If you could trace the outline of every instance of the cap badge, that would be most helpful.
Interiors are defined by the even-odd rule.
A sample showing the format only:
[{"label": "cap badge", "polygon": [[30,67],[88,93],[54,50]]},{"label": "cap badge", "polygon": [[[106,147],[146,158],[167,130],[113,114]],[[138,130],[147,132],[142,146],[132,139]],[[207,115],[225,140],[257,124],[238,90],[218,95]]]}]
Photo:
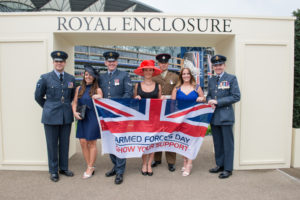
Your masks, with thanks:
[{"label": "cap badge", "polygon": [[61,53],[59,52],[57,52],[57,56],[61,56]]},{"label": "cap badge", "polygon": [[219,60],[219,57],[217,55],[215,59],[218,60]]},{"label": "cap badge", "polygon": [[110,52],[109,55],[111,58],[113,56],[112,52]]}]

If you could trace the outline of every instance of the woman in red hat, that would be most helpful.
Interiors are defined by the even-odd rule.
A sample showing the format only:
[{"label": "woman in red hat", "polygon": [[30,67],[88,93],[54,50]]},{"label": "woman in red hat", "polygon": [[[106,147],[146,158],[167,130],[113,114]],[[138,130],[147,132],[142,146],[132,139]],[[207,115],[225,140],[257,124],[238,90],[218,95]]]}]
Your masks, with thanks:
[{"label": "woman in red hat", "polygon": [[[152,78],[153,77],[160,74],[162,71],[156,67],[155,66],[155,61],[151,60],[144,60],[137,69],[134,70],[134,73],[141,76],[145,76],[143,81],[136,84],[134,90],[134,98],[139,99],[139,100],[143,98],[156,98],[160,99],[161,97],[161,86],[153,81]],[[143,154],[142,157],[143,163],[141,173],[145,176],[147,175],[152,177],[153,173],[151,166],[154,157],[154,153],[149,153],[151,154]]]}]

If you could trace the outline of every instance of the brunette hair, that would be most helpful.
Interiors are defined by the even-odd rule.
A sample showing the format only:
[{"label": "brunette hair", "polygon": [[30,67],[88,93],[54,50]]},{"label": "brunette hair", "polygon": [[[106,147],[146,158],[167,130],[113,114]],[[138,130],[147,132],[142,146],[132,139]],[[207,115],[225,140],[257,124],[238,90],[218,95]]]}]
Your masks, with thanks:
[{"label": "brunette hair", "polygon": [[[99,87],[98,83],[98,79],[94,77],[94,78],[89,94],[91,98],[94,94],[97,94],[97,90]],[[83,79],[80,85],[81,86],[80,89],[78,96],[78,98],[81,98],[83,95],[85,91],[86,87],[85,74],[87,71],[85,71],[83,75]]]},{"label": "brunette hair", "polygon": [[176,88],[181,86],[183,83],[184,82],[182,77],[183,73],[184,70],[187,69],[191,77],[190,82],[190,84],[194,86],[195,88],[196,84],[196,81],[194,77],[191,72],[190,68],[184,67],[180,70],[179,79],[179,80],[175,87],[176,87]]}]

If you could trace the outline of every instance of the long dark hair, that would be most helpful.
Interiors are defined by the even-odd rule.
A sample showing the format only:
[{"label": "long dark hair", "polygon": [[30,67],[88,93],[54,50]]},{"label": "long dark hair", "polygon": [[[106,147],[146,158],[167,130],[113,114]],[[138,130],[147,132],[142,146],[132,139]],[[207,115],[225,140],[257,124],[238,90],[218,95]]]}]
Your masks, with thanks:
[{"label": "long dark hair", "polygon": [[[98,78],[95,78],[95,76],[89,93],[90,97],[91,97],[95,94],[97,94],[97,90],[99,87],[98,82]],[[88,71],[85,71],[83,75],[83,79],[80,85],[81,86],[80,89],[78,96],[78,98],[81,98],[83,95],[85,91],[86,87],[85,74]]]},{"label": "long dark hair", "polygon": [[190,84],[194,86],[195,88],[196,84],[196,81],[193,75],[192,74],[191,70],[189,69],[191,68],[183,67],[180,72],[179,76],[179,80],[176,86],[176,87],[180,87],[183,83],[184,82],[182,76],[184,70],[187,69],[189,72],[191,77],[190,82]]}]

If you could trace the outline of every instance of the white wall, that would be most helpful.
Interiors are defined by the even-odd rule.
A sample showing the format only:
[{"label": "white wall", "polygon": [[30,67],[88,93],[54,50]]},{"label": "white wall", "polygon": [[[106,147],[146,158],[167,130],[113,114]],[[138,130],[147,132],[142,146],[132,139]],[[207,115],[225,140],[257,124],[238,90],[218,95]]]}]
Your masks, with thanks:
[{"label": "white wall", "polygon": [[0,72],[1,80],[0,84],[1,88],[0,92],[1,112],[1,130],[2,148],[1,161],[3,169],[47,169],[44,167],[47,163],[45,138],[42,124],[40,123],[41,119],[41,110],[34,100],[34,92],[35,86],[40,74],[47,72],[47,55],[45,54],[46,48],[46,41],[32,38],[25,38],[21,41],[17,41],[11,38],[11,41],[0,41]]}]

